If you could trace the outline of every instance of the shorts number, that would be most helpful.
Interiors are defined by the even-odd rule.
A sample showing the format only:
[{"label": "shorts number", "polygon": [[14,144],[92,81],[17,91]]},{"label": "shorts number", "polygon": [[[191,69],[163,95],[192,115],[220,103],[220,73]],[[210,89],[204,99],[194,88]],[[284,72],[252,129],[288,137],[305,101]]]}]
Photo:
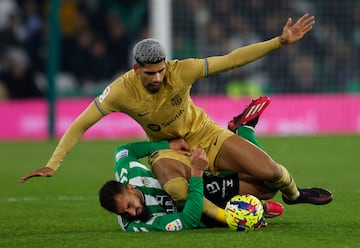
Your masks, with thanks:
[{"label": "shorts number", "polygon": [[220,187],[218,183],[214,181],[213,182],[206,184],[206,190],[207,190],[209,194],[214,194],[220,190]]}]

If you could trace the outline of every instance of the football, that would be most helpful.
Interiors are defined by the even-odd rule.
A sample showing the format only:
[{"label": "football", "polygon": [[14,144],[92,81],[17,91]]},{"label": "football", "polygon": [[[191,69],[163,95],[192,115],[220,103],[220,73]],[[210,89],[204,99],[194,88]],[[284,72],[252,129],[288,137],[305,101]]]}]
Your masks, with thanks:
[{"label": "football", "polygon": [[228,225],[231,230],[242,231],[248,232],[249,231],[255,230],[261,226],[264,222],[264,211],[263,206],[260,200],[254,196],[249,194],[244,195],[237,195],[230,199],[227,203],[225,209],[225,218]]}]

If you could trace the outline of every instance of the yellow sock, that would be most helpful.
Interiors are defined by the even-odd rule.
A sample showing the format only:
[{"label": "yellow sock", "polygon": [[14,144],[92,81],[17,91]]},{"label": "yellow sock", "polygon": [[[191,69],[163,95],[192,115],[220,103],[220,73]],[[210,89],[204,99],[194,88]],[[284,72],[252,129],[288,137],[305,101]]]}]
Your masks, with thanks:
[{"label": "yellow sock", "polygon": [[219,222],[226,224],[225,217],[225,213],[224,209],[218,207],[207,199],[205,198],[204,197],[203,213],[208,216],[218,221]]},{"label": "yellow sock", "polygon": [[265,182],[269,187],[280,190],[285,197],[290,200],[294,200],[298,197],[300,193],[299,192],[296,184],[293,178],[284,166],[278,164],[280,168],[282,171],[282,175],[280,179],[274,182]]},{"label": "yellow sock", "polygon": [[178,207],[183,207],[187,198],[188,194],[188,190],[189,186],[188,182],[185,178],[181,177],[177,177],[170,180],[166,183],[164,184],[163,188],[170,196],[174,201]]}]

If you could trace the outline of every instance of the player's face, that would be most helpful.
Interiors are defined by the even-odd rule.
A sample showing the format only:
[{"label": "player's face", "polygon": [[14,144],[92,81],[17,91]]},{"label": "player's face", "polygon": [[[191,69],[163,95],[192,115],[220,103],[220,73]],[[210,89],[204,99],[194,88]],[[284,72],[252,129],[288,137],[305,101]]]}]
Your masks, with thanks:
[{"label": "player's face", "polygon": [[143,67],[137,64],[134,65],[134,69],[137,75],[139,75],[141,79],[143,86],[151,93],[155,93],[159,91],[160,87],[164,80],[166,69],[165,61],[155,64],[147,64]]},{"label": "player's face", "polygon": [[143,199],[142,193],[131,185],[127,185],[127,189],[124,193],[116,195],[115,198],[116,203],[117,207],[117,214],[126,216],[130,219],[145,221],[149,218],[150,214],[148,209],[145,205]]}]

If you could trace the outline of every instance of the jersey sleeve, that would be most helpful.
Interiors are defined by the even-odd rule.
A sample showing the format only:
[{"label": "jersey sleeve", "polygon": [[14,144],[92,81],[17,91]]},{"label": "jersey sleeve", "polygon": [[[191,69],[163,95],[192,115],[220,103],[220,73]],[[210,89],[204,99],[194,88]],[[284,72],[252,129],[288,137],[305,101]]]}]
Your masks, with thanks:
[{"label": "jersey sleeve", "polygon": [[267,41],[260,42],[236,49],[226,55],[222,56],[216,56],[207,58],[208,75],[219,73],[225,71],[238,67],[245,65],[266,55],[273,51],[278,49],[282,47],[278,37],[277,37]]},{"label": "jersey sleeve", "polygon": [[207,73],[207,63],[206,59],[189,58],[187,59],[179,60],[175,60],[171,62],[170,69],[171,73],[170,78],[172,80],[178,85],[179,82],[181,82],[186,86],[190,86],[199,79],[206,77]]},{"label": "jersey sleeve", "polygon": [[46,166],[56,171],[61,164],[61,163],[66,156],[78,142],[86,131],[88,129],[93,125],[99,121],[103,116],[96,107],[93,101],[74,121],[66,131],[59,142],[55,150],[49,160]]},{"label": "jersey sleeve", "polygon": [[174,62],[173,66],[174,70],[174,74],[182,76],[182,80],[185,84],[190,85],[199,79],[210,76],[211,75],[230,70],[231,69],[245,65],[266,55],[273,51],[278,49],[282,47],[278,37],[277,37],[267,41],[260,42],[236,49],[229,53],[225,55],[221,56],[215,56],[202,59],[196,59],[192,58],[176,61]]},{"label": "jersey sleeve", "polygon": [[169,144],[167,140],[162,141],[154,142],[143,141],[145,142],[136,142],[125,144],[116,148],[114,156],[115,170],[115,177],[117,181],[127,184],[130,183],[134,185],[139,186],[143,185],[142,180],[143,177],[147,178],[149,185],[150,186],[160,189],[162,189],[160,183],[156,179],[154,175],[150,169],[139,160],[139,159],[147,156],[159,150],[164,149],[169,149]]},{"label": "jersey sleeve", "polygon": [[189,194],[182,212],[167,214],[164,213],[161,215],[154,216],[149,220],[147,222],[135,221],[126,226],[125,231],[130,232],[139,232],[162,231],[177,231],[184,230],[193,229],[199,226],[200,224],[203,205],[203,179],[199,177],[191,177],[189,183]]},{"label": "jersey sleeve", "polygon": [[156,151],[164,149],[170,149],[169,144],[167,140],[162,140],[164,141],[151,142],[147,141],[130,143],[120,146],[115,149],[115,163],[117,163],[120,158],[124,155],[131,157],[135,159],[139,159],[150,155]]}]

